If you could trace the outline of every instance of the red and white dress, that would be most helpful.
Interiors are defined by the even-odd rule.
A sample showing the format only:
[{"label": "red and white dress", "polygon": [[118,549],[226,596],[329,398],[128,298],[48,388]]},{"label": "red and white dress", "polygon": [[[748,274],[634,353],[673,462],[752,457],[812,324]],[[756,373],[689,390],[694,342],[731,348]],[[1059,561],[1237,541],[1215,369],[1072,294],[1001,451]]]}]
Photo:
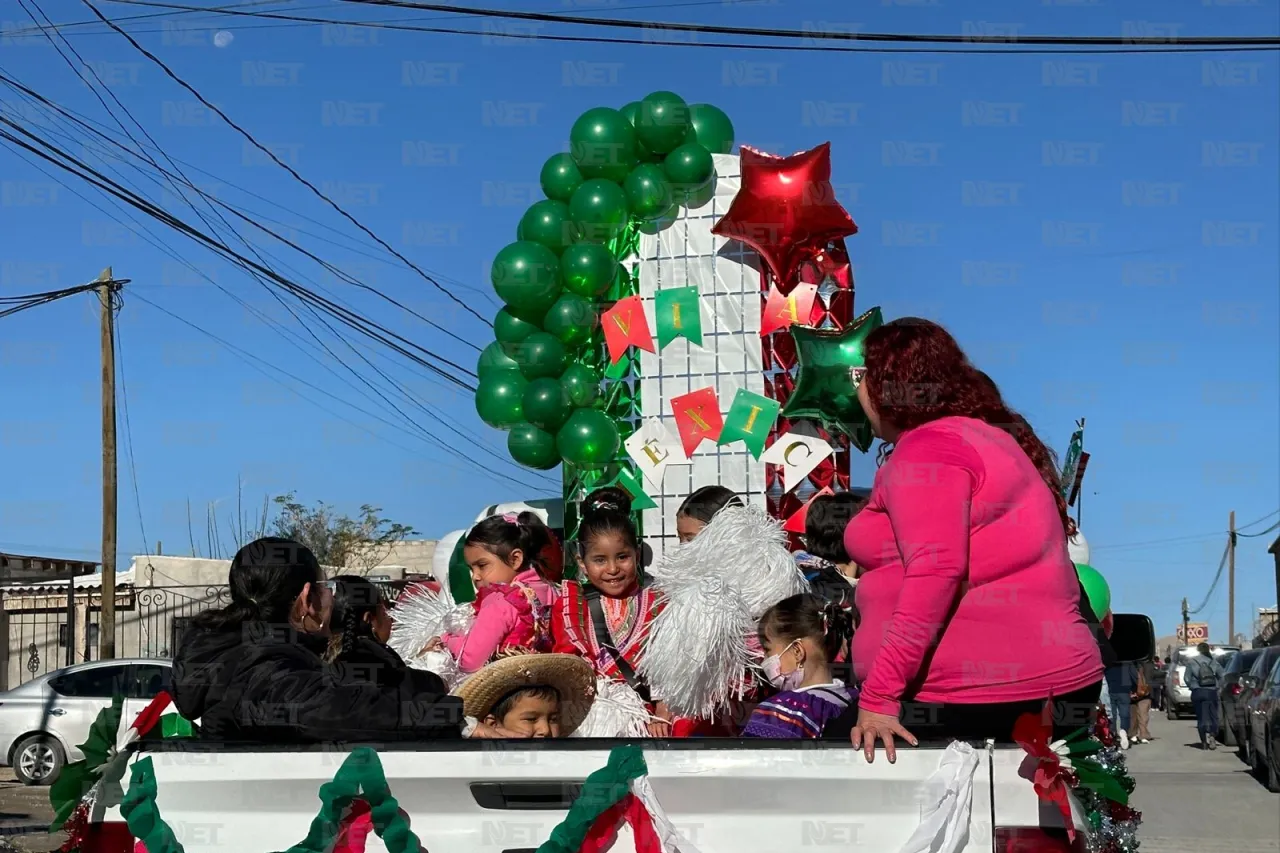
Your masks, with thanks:
[{"label": "red and white dress", "polygon": [[[551,624],[555,652],[580,655],[592,664],[597,676],[623,681],[623,676],[613,656],[600,646],[582,583],[570,581],[565,583]],[[662,610],[662,600],[652,589],[639,585],[631,595],[619,598],[600,595],[600,601],[609,635],[616,649],[634,671],[638,669],[647,635],[653,619]]]}]

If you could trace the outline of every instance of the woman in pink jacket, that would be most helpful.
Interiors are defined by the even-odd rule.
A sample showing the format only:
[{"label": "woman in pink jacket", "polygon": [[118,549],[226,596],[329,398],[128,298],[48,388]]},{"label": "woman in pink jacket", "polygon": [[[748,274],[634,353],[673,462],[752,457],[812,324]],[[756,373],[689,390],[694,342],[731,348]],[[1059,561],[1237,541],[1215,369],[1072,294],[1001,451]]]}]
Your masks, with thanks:
[{"label": "woman in pink jacket", "polygon": [[[550,616],[559,597],[557,588],[562,562],[557,539],[535,513],[525,512],[488,517],[475,526],[465,539],[463,552],[477,590],[473,623],[465,633],[444,633],[438,643],[449,650],[463,673],[477,672],[497,655],[515,650],[534,652],[551,652]],[[428,649],[437,647],[435,642],[428,644]]]},{"label": "woman in pink jacket", "polygon": [[877,740],[882,742],[893,761],[895,736],[916,744],[917,736],[1008,739],[1020,714],[1042,711],[1052,699],[1056,737],[1087,724],[1099,697],[1103,669],[1098,646],[1079,610],[1079,585],[1067,551],[1067,508],[1052,455],[1022,419],[1007,407],[994,385],[975,369],[950,334],[933,322],[908,317],[887,324],[867,336],[864,370],[855,370],[858,396],[876,434],[894,448],[877,473],[869,503],[846,528],[846,549],[862,570],[855,600],[862,619],[853,640],[853,661],[862,689],[850,739],[872,760]]}]

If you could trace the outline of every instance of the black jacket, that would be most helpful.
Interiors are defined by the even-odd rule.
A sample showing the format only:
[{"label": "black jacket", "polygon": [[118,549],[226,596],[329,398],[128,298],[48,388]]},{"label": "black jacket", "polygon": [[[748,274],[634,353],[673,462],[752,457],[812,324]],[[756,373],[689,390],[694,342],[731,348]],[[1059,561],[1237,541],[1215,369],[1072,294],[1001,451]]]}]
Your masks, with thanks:
[{"label": "black jacket", "polygon": [[409,668],[397,652],[370,636],[359,636],[353,642],[350,648],[340,653],[334,660],[332,665],[339,680],[345,683],[370,683],[389,690],[398,689],[407,678],[415,683],[412,688],[415,693],[441,693],[446,692],[441,678],[433,673]]},{"label": "black jacket", "polygon": [[412,677],[391,678],[383,683],[358,677],[350,666],[329,666],[322,662],[325,639],[298,633],[288,626],[248,623],[213,631],[196,625],[184,636],[174,660],[172,683],[174,704],[186,719],[199,720],[202,738],[242,742],[378,742],[460,737],[462,701],[448,694],[438,676],[415,672]]}]

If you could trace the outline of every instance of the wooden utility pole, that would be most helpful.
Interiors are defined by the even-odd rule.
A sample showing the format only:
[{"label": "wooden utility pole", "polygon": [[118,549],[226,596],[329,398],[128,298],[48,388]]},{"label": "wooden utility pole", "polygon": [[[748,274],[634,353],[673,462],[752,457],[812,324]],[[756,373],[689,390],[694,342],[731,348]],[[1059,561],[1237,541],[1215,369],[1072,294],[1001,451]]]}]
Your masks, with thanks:
[{"label": "wooden utility pole", "polygon": [[1182,644],[1186,646],[1190,645],[1189,634],[1189,607],[1187,599],[1184,597],[1181,604],[1182,624]]},{"label": "wooden utility pole", "polygon": [[1228,645],[1235,645],[1235,561],[1236,539],[1235,512],[1231,511],[1229,515],[1228,568]]},{"label": "wooden utility pole", "polygon": [[102,590],[99,639],[99,659],[115,659],[115,583],[117,540],[117,475],[115,362],[114,358],[115,340],[114,318],[115,294],[123,284],[113,279],[112,268],[108,267],[99,275],[97,293],[101,303],[102,432],[103,484],[102,567]]}]

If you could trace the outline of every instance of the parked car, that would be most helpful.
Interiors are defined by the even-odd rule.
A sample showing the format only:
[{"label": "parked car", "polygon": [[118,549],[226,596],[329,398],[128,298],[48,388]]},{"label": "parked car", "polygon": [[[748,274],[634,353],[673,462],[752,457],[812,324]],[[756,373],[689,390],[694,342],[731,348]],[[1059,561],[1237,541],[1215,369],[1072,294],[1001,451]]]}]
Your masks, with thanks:
[{"label": "parked car", "polygon": [[1256,714],[1259,710],[1258,705],[1267,686],[1267,679],[1275,665],[1280,661],[1280,645],[1263,648],[1246,674],[1242,675],[1240,681],[1242,691],[1236,701],[1243,709],[1244,726],[1238,747],[1241,758],[1252,767],[1258,766],[1257,761],[1255,739],[1258,727]]},{"label": "parked car", "polygon": [[84,758],[78,746],[86,740],[91,726],[101,711],[110,706],[114,694],[124,695],[122,719],[131,721],[169,682],[171,662],[166,660],[138,659],[118,659],[74,665],[42,676],[0,695],[0,762],[12,767],[17,779],[27,785],[52,785],[66,764]]},{"label": "parked car", "polygon": [[[1254,673],[1266,673],[1260,680],[1248,699],[1247,711],[1249,723],[1249,763],[1255,775],[1274,793],[1280,793],[1280,647],[1270,647],[1264,655],[1258,658],[1247,679],[1251,680],[1260,677]],[[1271,664],[1269,669],[1262,668],[1269,660]]]},{"label": "parked car", "polygon": [[[1190,689],[1185,686],[1185,674],[1186,660],[1199,655],[1196,646],[1183,646],[1177,650],[1170,665],[1170,670],[1166,680],[1165,703],[1166,717],[1171,720],[1194,713],[1191,700]],[[1217,660],[1226,653],[1240,651],[1239,647],[1233,646],[1210,645],[1211,652]]]},{"label": "parked car", "polygon": [[1229,661],[1224,664],[1225,676],[1219,687],[1220,703],[1220,729],[1218,740],[1223,744],[1228,746],[1241,744],[1246,736],[1245,710],[1240,698],[1244,692],[1244,686],[1241,682],[1242,678],[1247,675],[1257,658],[1263,654],[1264,649],[1248,649],[1232,654]]}]

